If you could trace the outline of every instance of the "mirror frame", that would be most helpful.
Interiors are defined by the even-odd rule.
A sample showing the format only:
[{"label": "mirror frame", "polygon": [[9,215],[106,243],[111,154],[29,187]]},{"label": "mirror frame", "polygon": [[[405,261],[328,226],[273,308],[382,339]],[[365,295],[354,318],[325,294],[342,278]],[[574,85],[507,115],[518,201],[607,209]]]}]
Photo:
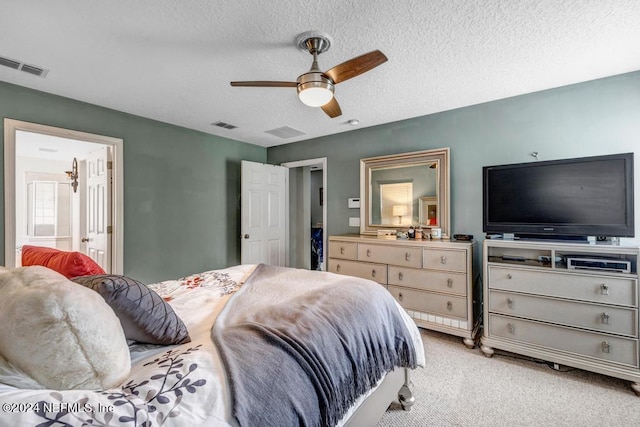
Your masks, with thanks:
[{"label": "mirror frame", "polygon": [[[371,185],[370,180],[371,172],[377,169],[406,166],[417,166],[427,163],[438,162],[438,210],[440,214],[437,228],[441,228],[442,239],[450,239],[450,149],[446,147],[437,149],[366,158],[360,159],[360,198],[361,202],[360,217],[360,234],[377,234],[379,230],[392,229],[406,231],[409,227],[391,227],[387,225],[370,224],[371,213],[370,190]],[[422,225],[423,229],[436,228]]]}]

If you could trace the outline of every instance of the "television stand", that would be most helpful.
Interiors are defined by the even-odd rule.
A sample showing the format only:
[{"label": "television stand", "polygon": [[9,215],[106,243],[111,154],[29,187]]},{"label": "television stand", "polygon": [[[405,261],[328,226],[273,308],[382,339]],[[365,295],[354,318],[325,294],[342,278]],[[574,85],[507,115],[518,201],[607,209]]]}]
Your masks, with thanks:
[{"label": "television stand", "polygon": [[[512,241],[485,239],[483,246],[483,267],[484,329],[480,348],[486,356],[492,357],[495,348],[531,357],[631,381],[634,392],[640,396],[640,361],[638,299],[639,294],[637,265],[640,254],[640,247],[606,245],[592,245],[585,243],[516,240]],[[614,260],[629,266],[628,272],[622,272],[592,264],[587,268],[569,268],[567,260],[573,257],[582,257],[592,260]]]}]

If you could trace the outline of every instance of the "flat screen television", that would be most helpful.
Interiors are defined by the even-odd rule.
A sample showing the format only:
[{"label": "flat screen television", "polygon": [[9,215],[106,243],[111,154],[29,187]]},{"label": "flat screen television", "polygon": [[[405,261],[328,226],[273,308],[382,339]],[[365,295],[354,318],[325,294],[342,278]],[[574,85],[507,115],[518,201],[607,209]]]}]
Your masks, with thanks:
[{"label": "flat screen television", "polygon": [[559,238],[580,239],[588,236],[603,237],[634,237],[633,153],[620,154],[483,167],[483,231],[489,235],[509,233],[521,238]]}]

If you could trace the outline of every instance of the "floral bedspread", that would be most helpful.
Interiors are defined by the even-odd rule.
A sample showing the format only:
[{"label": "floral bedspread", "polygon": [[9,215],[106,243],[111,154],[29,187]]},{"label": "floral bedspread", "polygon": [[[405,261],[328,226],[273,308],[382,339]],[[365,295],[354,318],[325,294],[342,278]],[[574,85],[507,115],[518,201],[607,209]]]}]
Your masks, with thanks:
[{"label": "floral bedspread", "polygon": [[206,289],[216,293],[221,296],[233,293],[239,288],[239,283],[233,279],[229,272],[214,270],[195,274],[176,280],[169,280],[148,286],[161,296],[167,301],[172,301],[178,297],[191,293],[189,291],[196,289]]},{"label": "floral bedspread", "polygon": [[31,386],[34,382],[0,359],[0,426],[192,426],[197,425],[226,426],[227,403],[223,369],[216,349],[211,340],[211,326],[231,293],[238,289],[243,279],[253,266],[239,266],[228,269],[200,273],[180,279],[148,285],[168,301],[186,324],[193,342],[176,346],[138,345],[131,346],[132,366],[129,378],[119,387],[102,391],[82,390],[44,390]]}]

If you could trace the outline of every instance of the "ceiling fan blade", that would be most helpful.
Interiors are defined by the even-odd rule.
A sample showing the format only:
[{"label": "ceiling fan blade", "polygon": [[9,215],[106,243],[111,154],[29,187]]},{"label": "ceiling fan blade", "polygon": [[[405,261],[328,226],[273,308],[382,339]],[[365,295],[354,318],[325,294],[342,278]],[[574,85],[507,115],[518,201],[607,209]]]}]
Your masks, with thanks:
[{"label": "ceiling fan blade", "polygon": [[321,107],[324,112],[331,118],[334,118],[339,116],[342,114],[341,109],[335,97],[335,95],[329,102]]},{"label": "ceiling fan blade", "polygon": [[297,87],[297,82],[270,81],[238,81],[236,82],[230,82],[231,86],[238,87]]},{"label": "ceiling fan blade", "polygon": [[325,72],[324,74],[332,80],[336,84],[364,73],[380,65],[388,60],[386,56],[379,50],[375,50],[347,61],[336,66]]}]

